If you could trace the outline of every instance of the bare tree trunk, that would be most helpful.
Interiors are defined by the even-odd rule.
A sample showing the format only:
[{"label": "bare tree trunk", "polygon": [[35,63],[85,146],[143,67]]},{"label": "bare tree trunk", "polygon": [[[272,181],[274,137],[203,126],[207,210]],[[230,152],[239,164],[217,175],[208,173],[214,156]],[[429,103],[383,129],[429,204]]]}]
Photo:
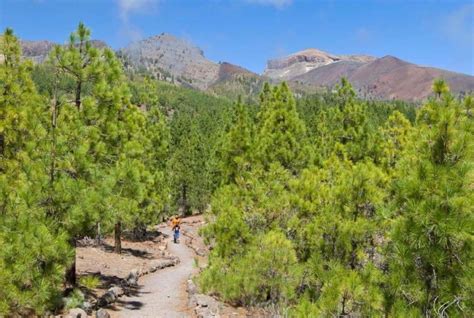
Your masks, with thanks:
[{"label": "bare tree trunk", "polygon": [[97,239],[97,243],[100,247],[101,243],[101,231],[100,222],[98,222],[97,225],[97,236],[96,241]]},{"label": "bare tree trunk", "polygon": [[54,94],[51,106],[51,126],[52,136],[51,155],[50,178],[50,185],[52,189],[52,187],[55,180],[55,174],[56,152],[56,133],[57,117],[58,103],[57,96],[58,76],[56,72],[54,91]]},{"label": "bare tree trunk", "polygon": [[190,210],[187,198],[187,185],[185,184],[183,184],[182,189],[182,197],[183,211],[185,215],[190,215]]},{"label": "bare tree trunk", "polygon": [[117,222],[115,225],[115,252],[119,254],[121,253],[121,222]]},{"label": "bare tree trunk", "polygon": [[69,242],[73,250],[73,261],[69,268],[66,271],[66,283],[70,286],[76,286],[76,280],[77,282],[76,275],[76,240],[75,238],[71,238]]},{"label": "bare tree trunk", "polygon": [[81,96],[82,84],[82,80],[79,80],[76,87],[75,102],[76,107],[79,109],[80,109],[81,103]]},{"label": "bare tree trunk", "polygon": [[4,138],[3,134],[0,134],[0,155],[3,155],[4,151]]}]

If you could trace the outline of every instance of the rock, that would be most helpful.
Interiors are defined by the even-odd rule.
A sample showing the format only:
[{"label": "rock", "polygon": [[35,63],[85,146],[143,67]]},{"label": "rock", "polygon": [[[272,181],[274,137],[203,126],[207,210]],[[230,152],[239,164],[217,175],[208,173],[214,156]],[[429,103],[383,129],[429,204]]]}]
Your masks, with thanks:
[{"label": "rock", "polygon": [[76,241],[77,246],[84,247],[93,246],[97,245],[97,244],[96,240],[86,236],[86,237],[83,238]]},{"label": "rock", "polygon": [[202,248],[197,248],[195,251],[198,256],[205,256],[207,253],[206,249]]},{"label": "rock", "polygon": [[189,295],[193,295],[197,293],[197,288],[193,281],[190,278],[187,282],[187,291]]},{"label": "rock", "polygon": [[69,318],[87,318],[87,314],[83,309],[79,308],[75,308],[70,310],[69,311],[66,317]]},{"label": "rock", "polygon": [[161,260],[155,261],[151,263],[149,271],[151,272],[155,272],[156,270],[161,269],[172,266],[174,266],[179,263],[179,258],[174,257],[172,258]]},{"label": "rock", "polygon": [[192,297],[192,301],[189,302],[195,304],[195,310],[197,317],[204,318],[216,318],[220,317],[219,312],[219,303],[213,298],[207,295],[197,294]]},{"label": "rock", "polygon": [[110,318],[110,314],[104,309],[100,308],[102,309],[99,309],[96,313],[95,317],[98,318]]},{"label": "rock", "polygon": [[133,269],[128,275],[126,279],[127,283],[132,286],[137,285],[138,281],[139,273],[137,269]]},{"label": "rock", "polygon": [[86,313],[90,315],[91,313],[92,315],[93,307],[94,307],[90,302],[86,301],[81,305],[81,307]]},{"label": "rock", "polygon": [[100,307],[104,307],[114,302],[115,302],[116,298],[117,298],[113,291],[108,290],[105,294],[100,297],[98,301],[98,306]]},{"label": "rock", "polygon": [[123,289],[121,287],[116,286],[109,288],[109,290],[108,291],[114,294],[116,298],[117,298],[123,295],[124,293]]}]

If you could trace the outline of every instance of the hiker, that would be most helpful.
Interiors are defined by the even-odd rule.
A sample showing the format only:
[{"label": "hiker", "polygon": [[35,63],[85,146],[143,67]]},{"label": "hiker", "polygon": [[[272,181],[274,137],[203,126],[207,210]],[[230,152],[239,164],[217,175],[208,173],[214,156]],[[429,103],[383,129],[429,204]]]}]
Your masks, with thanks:
[{"label": "hiker", "polygon": [[179,216],[176,216],[175,218],[174,216],[171,222],[171,225],[173,233],[174,243],[178,243],[179,236],[180,232],[180,224],[181,220],[180,220]]}]

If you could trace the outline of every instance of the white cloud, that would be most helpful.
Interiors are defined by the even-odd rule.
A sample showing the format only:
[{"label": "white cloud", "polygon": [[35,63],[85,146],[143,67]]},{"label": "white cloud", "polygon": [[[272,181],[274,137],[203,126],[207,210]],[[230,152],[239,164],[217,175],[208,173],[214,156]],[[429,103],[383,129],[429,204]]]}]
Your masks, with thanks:
[{"label": "white cloud", "polygon": [[128,21],[129,15],[133,13],[146,12],[150,10],[154,10],[158,4],[158,0],[118,0],[119,11],[120,13],[120,18],[124,21]]},{"label": "white cloud", "polygon": [[140,13],[147,13],[154,12],[158,4],[159,0],[117,0],[117,2],[119,13],[119,17],[122,23],[122,25],[119,31],[120,36],[132,42],[140,40],[142,37],[142,32],[140,28],[133,24],[130,20],[130,15]]},{"label": "white cloud", "polygon": [[293,0],[245,0],[246,2],[254,4],[262,5],[273,6],[279,9],[281,9],[292,4],[293,2]]},{"label": "white cloud", "polygon": [[474,46],[474,4],[467,4],[448,14],[444,19],[441,24],[442,30],[441,30],[445,37],[464,46]]}]

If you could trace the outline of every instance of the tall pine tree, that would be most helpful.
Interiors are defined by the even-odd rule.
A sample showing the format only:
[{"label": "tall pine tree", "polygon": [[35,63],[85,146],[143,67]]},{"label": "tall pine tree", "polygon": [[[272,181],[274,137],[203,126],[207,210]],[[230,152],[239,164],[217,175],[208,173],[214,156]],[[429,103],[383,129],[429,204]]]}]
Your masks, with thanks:
[{"label": "tall pine tree", "polygon": [[53,307],[60,294],[61,283],[66,262],[70,259],[70,251],[66,242],[66,234],[48,219],[43,198],[43,192],[47,186],[48,176],[45,168],[46,164],[42,157],[46,144],[47,103],[37,93],[30,77],[32,64],[20,60],[21,53],[19,42],[8,28],[0,38],[0,56],[4,57],[0,64],[0,243],[0,316],[26,316],[36,313],[40,314]]},{"label": "tall pine tree", "polygon": [[[437,96],[422,107],[418,113],[416,135],[405,159],[400,162],[398,176],[393,189],[394,196],[392,209],[396,212],[393,228],[390,234],[392,250],[389,264],[391,272],[393,315],[410,315],[431,317],[472,316],[473,300],[473,237],[472,233],[474,197],[472,189],[473,179],[473,158],[474,142],[472,117],[468,117],[461,104],[444,89],[435,91]],[[444,87],[443,83],[435,82],[434,87]]]},{"label": "tall pine tree", "polygon": [[306,142],[306,129],[304,123],[298,116],[295,101],[292,93],[286,83],[282,83],[279,87],[275,87],[271,93],[266,85],[262,94],[261,109],[259,115],[260,125],[260,129],[256,136],[258,142],[256,152],[257,159],[263,166],[267,168],[274,162],[278,162],[285,168],[295,173],[299,171],[308,161],[308,154]]},{"label": "tall pine tree", "polygon": [[250,169],[252,159],[251,154],[253,143],[253,122],[252,122],[246,106],[242,103],[240,97],[234,109],[233,121],[229,130],[223,139],[223,142],[221,146],[221,163],[224,182],[235,182],[237,178]]}]

